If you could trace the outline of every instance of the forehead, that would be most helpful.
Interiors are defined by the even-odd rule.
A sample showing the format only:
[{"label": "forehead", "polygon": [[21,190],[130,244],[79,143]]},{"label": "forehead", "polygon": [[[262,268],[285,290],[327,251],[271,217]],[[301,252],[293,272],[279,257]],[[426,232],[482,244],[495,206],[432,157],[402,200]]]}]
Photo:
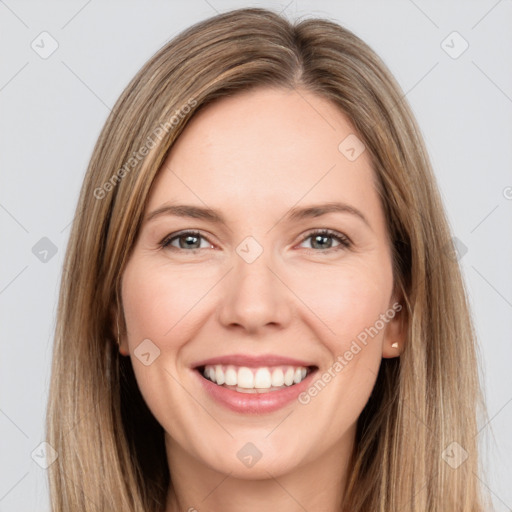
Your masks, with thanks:
[{"label": "forehead", "polygon": [[379,198],[374,185],[374,176],[368,151],[364,151],[355,159],[347,157],[344,141],[357,142],[354,128],[348,118],[331,102],[308,91],[266,88],[259,88],[219,100],[200,111],[189,123],[172,148],[154,184],[148,207],[155,208],[166,202],[180,201],[211,207],[255,218],[266,212],[278,215],[283,209],[301,203],[344,201],[358,208],[364,208],[369,216],[380,216]]}]

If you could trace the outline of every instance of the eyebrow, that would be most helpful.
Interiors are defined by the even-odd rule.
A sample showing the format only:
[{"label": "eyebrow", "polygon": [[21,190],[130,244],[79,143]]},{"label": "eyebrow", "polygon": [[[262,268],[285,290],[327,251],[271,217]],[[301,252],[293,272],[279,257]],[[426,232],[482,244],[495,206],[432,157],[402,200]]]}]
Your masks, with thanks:
[{"label": "eyebrow", "polygon": [[[288,222],[295,222],[307,219],[319,217],[331,213],[341,213],[350,214],[360,219],[369,227],[371,227],[367,219],[361,211],[347,204],[336,202],[330,202],[304,207],[294,207],[289,210],[283,218]],[[163,206],[151,212],[146,216],[145,223],[164,215],[168,215],[205,220],[217,224],[227,226],[227,222],[221,213],[211,208],[180,204],[172,204]]]}]

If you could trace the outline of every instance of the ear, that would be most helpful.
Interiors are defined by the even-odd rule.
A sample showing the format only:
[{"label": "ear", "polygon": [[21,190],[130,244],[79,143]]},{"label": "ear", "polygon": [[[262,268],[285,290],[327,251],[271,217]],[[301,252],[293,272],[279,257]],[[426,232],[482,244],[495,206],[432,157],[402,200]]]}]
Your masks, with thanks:
[{"label": "ear", "polygon": [[124,327],[124,322],[121,316],[121,313],[116,305],[111,306],[110,316],[111,332],[113,333],[114,341],[118,346],[120,354],[124,356],[128,356],[129,352],[126,333]]},{"label": "ear", "polygon": [[405,302],[402,295],[397,299],[395,295],[390,302],[389,307],[386,313],[386,317],[389,319],[385,329],[382,350],[382,358],[391,358],[398,357],[403,352],[406,339],[408,323],[407,318],[407,311],[405,307]]}]

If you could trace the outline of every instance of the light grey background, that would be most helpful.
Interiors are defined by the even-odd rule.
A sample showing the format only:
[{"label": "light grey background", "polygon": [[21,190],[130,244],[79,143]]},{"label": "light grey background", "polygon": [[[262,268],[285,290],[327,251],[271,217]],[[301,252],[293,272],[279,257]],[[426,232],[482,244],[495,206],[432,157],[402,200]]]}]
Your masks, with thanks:
[{"label": "light grey background", "polygon": [[[275,1],[257,2],[213,0],[167,1],[46,1],[0,0],[0,166],[3,181],[0,190],[1,253],[0,284],[0,309],[2,332],[0,355],[0,512],[49,511],[46,471],[36,463],[39,445],[44,439],[44,418],[49,380],[58,286],[65,248],[81,182],[97,136],[116,98],[144,62],[170,38],[195,22],[231,8],[258,5],[285,11],[292,19],[303,15],[328,17],[353,30],[376,50],[398,79],[416,115],[425,138],[457,242],[479,337],[483,379],[491,422],[481,425],[480,439],[487,473],[483,480],[492,493],[497,512],[512,511],[512,370],[512,171],[512,0],[428,2],[424,0],[379,1]],[[47,59],[39,55],[50,50],[53,38],[59,46]],[[53,255],[42,237],[47,237],[58,251]],[[457,57],[468,41],[469,48]]]}]

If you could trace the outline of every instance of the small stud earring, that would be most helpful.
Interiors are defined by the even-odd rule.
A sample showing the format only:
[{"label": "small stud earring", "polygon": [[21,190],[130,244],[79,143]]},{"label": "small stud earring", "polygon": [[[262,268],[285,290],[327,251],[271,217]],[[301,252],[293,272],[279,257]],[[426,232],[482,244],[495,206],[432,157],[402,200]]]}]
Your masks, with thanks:
[{"label": "small stud earring", "polygon": [[391,347],[394,348],[398,348],[399,344],[398,346],[398,342],[393,342],[395,343],[391,344]]}]

